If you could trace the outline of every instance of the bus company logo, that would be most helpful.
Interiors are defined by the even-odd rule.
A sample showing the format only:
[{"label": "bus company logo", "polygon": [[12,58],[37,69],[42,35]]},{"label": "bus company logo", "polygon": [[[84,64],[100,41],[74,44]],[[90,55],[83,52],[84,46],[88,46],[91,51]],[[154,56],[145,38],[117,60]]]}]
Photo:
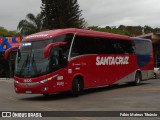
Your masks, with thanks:
[{"label": "bus company logo", "polygon": [[107,57],[99,57],[99,55],[96,59],[96,64],[97,66],[106,65],[128,65],[129,63],[129,56],[123,57],[119,56],[115,57],[111,56]]},{"label": "bus company logo", "polygon": [[26,83],[31,83],[32,81],[32,79],[24,79],[23,82]]}]

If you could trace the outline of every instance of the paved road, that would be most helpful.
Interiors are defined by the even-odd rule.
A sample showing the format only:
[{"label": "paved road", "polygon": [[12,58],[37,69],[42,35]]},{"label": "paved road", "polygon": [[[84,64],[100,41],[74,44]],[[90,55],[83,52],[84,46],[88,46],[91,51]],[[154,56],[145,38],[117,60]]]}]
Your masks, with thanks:
[{"label": "paved road", "polygon": [[[109,87],[94,89],[86,90],[85,93],[77,98],[73,98],[70,93],[66,93],[58,94],[53,95],[48,98],[45,98],[41,95],[16,94],[14,91],[13,84],[13,79],[5,80],[0,79],[0,111],[54,111],[160,111],[160,81],[159,79],[146,81],[140,86],[133,86],[129,84],[126,84],[118,86]],[[75,118],[78,120],[90,120],[95,119],[97,118]],[[154,120],[158,120],[160,118],[154,118]],[[127,119],[129,120],[129,118],[125,118]],[[146,118],[143,120],[147,120]],[[133,118],[130,119],[134,120]],[[118,120],[118,118],[114,118],[117,119]],[[150,120],[149,117],[148,120]]]}]

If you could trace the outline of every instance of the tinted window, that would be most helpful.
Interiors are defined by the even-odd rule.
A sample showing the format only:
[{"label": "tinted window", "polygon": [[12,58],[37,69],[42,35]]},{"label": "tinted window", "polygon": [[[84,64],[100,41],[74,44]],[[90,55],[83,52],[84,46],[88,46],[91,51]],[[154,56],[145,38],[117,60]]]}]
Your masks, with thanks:
[{"label": "tinted window", "polygon": [[113,40],[112,43],[113,41],[115,52],[115,54],[130,54],[134,53],[134,48],[135,46],[133,41],[125,40]]},{"label": "tinted window", "polygon": [[64,63],[63,61],[65,57],[67,60],[69,52],[72,41],[74,35],[72,34],[68,34],[66,35],[65,35],[58,37],[54,39],[54,43],[55,41],[58,42],[65,42],[68,44],[60,46],[55,46],[57,47],[52,48],[50,55],[50,64],[52,64],[51,67],[52,65],[51,69],[55,71],[63,67],[64,67]]},{"label": "tinted window", "polygon": [[61,46],[60,47],[61,51],[62,49],[62,54],[66,56],[67,58],[69,53],[69,52],[72,41],[74,35],[72,34],[68,34],[61,36],[54,39],[54,42],[65,42],[68,44]]},{"label": "tinted window", "polygon": [[85,54],[130,54],[134,53],[134,45],[132,41],[122,40],[111,39],[99,38],[90,37],[76,36],[73,44],[72,51],[71,55],[72,57]]},{"label": "tinted window", "polygon": [[67,34],[63,35],[56,37],[51,40],[54,42],[66,42],[67,44],[66,45],[58,46],[58,48],[62,53],[64,56],[68,57],[69,52],[70,48],[73,38],[74,35],[72,34]]},{"label": "tinted window", "polygon": [[[63,55],[66,55],[68,58],[68,52],[70,48],[71,42],[73,38],[73,34],[67,34],[61,36],[52,38],[47,40],[35,41],[37,40],[30,42],[23,42],[17,55],[15,68],[15,73],[17,76],[24,77],[35,77],[46,74],[64,67],[62,63],[63,63]],[[67,42],[67,45],[54,47],[52,50],[51,50],[49,59],[44,57],[44,48],[49,44],[54,42]]]},{"label": "tinted window", "polygon": [[144,41],[138,40],[140,41],[136,40],[135,43],[136,50],[135,48],[135,50],[136,54],[143,55],[150,55],[152,52],[152,44],[148,41]]}]

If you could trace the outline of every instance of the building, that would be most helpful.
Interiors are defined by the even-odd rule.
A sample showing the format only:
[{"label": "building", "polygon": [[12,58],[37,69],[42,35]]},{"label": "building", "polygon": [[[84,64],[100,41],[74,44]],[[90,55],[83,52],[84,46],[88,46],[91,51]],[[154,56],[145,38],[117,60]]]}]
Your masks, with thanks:
[{"label": "building", "polygon": [[151,39],[153,44],[154,53],[155,61],[155,65],[156,67],[160,67],[160,33],[148,33],[150,34],[146,34],[138,36],[136,37]]}]

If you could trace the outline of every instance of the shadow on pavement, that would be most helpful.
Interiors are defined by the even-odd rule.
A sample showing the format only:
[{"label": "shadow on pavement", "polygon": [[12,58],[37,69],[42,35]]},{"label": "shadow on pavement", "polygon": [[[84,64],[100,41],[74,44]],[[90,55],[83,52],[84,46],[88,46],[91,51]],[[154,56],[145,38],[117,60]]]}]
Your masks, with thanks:
[{"label": "shadow on pavement", "polygon": [[[52,101],[66,99],[74,99],[79,98],[77,97],[73,97],[71,92],[64,92],[62,93],[58,93],[50,95],[46,97],[42,95],[32,97],[22,98],[18,100],[31,101]],[[130,87],[138,87],[149,84],[151,83],[141,83],[141,85],[139,86],[134,86],[133,83],[126,83],[128,84],[123,84],[119,85],[117,84],[103,87],[95,88],[91,88],[84,91],[82,95],[79,96],[79,97],[84,96],[88,95],[89,94],[95,94],[99,92],[104,92],[118,89],[122,89]]]}]

